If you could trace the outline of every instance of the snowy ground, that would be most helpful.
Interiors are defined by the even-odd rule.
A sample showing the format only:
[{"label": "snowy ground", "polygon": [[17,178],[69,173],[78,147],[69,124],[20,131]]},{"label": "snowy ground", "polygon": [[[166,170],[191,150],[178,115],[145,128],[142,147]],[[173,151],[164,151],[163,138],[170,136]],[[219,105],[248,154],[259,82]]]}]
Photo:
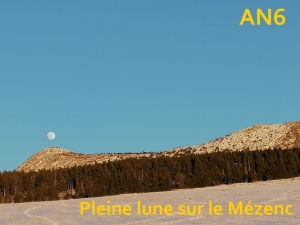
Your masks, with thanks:
[{"label": "snowy ground", "polygon": [[[136,194],[129,194],[89,199],[79,199],[75,200],[13,204],[4,204],[0,205],[0,224],[19,225],[30,225],[34,224],[43,225],[64,225],[93,224],[144,225],[189,224],[211,224],[215,225],[220,224],[277,224],[300,224],[300,178],[294,179],[246,184],[225,185],[214,187],[163,192]],[[289,210],[294,215],[278,215],[266,216],[228,215],[228,202],[232,200],[235,204],[241,201],[246,205],[250,199],[253,207],[255,204],[270,205],[292,205],[293,207]],[[106,205],[108,199],[112,204],[127,205],[132,205],[132,216],[123,216],[112,215],[108,216],[91,215],[91,210],[85,211],[84,215],[80,215],[80,202],[86,201],[91,203],[94,199],[97,206],[101,204]],[[163,206],[170,205],[174,208],[172,216],[165,215],[137,216],[137,203],[138,199],[143,204],[149,205],[158,204]],[[182,204],[189,205],[205,205],[200,215],[195,215],[191,216],[187,215],[181,216],[178,215],[178,206]],[[218,204],[223,206],[223,215],[209,215],[208,204],[209,200],[212,200],[214,205]]]}]

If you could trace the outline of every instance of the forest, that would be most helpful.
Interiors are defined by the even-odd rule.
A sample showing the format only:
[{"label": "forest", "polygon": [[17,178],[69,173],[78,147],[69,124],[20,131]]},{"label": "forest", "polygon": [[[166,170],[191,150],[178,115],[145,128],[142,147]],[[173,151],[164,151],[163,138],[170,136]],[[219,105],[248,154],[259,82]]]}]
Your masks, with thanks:
[{"label": "forest", "polygon": [[143,157],[141,158],[130,158],[118,161],[111,161],[99,164],[57,169],[58,170],[41,170],[37,172],[24,172],[8,171],[0,172],[0,203],[16,203],[36,201],[46,201],[62,199],[96,197],[132,193],[165,191],[179,189],[196,188],[226,184],[272,180],[296,177],[300,175],[300,149],[292,149],[286,150],[274,149],[272,150],[240,151],[228,151],[200,154],[188,154],[176,155],[172,157],[162,155],[156,158]]}]

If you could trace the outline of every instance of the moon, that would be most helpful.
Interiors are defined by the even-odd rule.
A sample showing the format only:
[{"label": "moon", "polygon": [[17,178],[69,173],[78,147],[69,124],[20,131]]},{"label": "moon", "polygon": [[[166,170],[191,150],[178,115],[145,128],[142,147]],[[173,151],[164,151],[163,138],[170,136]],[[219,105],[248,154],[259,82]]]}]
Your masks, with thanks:
[{"label": "moon", "polygon": [[47,135],[48,139],[52,140],[55,139],[55,133],[53,132],[49,132]]}]

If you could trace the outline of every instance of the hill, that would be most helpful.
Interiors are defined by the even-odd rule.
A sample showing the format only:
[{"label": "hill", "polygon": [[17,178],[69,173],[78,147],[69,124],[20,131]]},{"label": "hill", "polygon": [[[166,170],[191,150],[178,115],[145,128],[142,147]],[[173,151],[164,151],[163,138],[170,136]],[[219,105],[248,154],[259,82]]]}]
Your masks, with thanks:
[{"label": "hill", "polygon": [[85,154],[77,153],[64,149],[57,147],[49,147],[39,152],[32,156],[25,162],[22,165],[18,167],[16,171],[23,171],[27,172],[32,170],[37,171],[43,169],[69,168],[74,166],[87,165],[110,161],[119,160],[125,159],[130,157],[134,157],[138,158],[144,156],[151,157],[152,154],[148,153],[138,154],[125,154],[127,153],[121,154]]},{"label": "hill", "polygon": [[215,152],[216,151],[237,151],[250,150],[285,149],[300,148],[300,122],[296,121],[279,124],[260,124],[237,131],[224,137],[213,140],[206,143],[194,146],[188,146],[177,148],[161,153],[157,153],[115,154],[82,154],[56,147],[47,148],[37,153],[31,157],[25,162],[17,168],[17,171],[23,171],[27,172],[33,170],[64,168],[72,167],[76,165],[87,165],[116,160],[121,160],[132,157],[138,158],[141,157],[156,157],[162,154],[169,156],[192,153],[198,154]]},{"label": "hill", "polygon": [[260,124],[250,127],[239,130],[233,133],[217,139],[199,145],[193,146],[189,146],[178,148],[176,148],[166,153],[171,154],[184,154],[190,152],[197,154],[206,153],[206,152],[210,153],[216,151],[239,151],[248,150],[252,151],[256,150],[277,149],[285,149],[300,148],[300,122],[296,121],[279,124]]}]

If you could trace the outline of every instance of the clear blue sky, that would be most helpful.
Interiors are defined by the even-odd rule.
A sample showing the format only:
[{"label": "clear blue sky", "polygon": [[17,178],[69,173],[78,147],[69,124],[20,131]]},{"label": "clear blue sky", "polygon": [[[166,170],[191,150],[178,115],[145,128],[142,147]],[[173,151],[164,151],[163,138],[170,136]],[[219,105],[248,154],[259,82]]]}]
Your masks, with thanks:
[{"label": "clear blue sky", "polygon": [[[296,1],[175,1],[44,1],[19,1],[0,1],[0,132],[1,136],[0,159],[0,170],[13,170],[35,153],[49,146],[59,146],[76,152],[89,153],[118,152],[160,151],[187,145],[196,145],[258,123],[280,123],[300,119],[299,89],[300,79],[300,3]],[[266,12],[269,7],[274,11],[281,7],[285,9],[286,24],[282,26],[270,25],[252,26],[248,23],[243,26],[238,25],[245,9],[249,7],[255,18],[257,7]],[[50,130],[56,133],[56,139],[50,142],[46,135]]]}]

